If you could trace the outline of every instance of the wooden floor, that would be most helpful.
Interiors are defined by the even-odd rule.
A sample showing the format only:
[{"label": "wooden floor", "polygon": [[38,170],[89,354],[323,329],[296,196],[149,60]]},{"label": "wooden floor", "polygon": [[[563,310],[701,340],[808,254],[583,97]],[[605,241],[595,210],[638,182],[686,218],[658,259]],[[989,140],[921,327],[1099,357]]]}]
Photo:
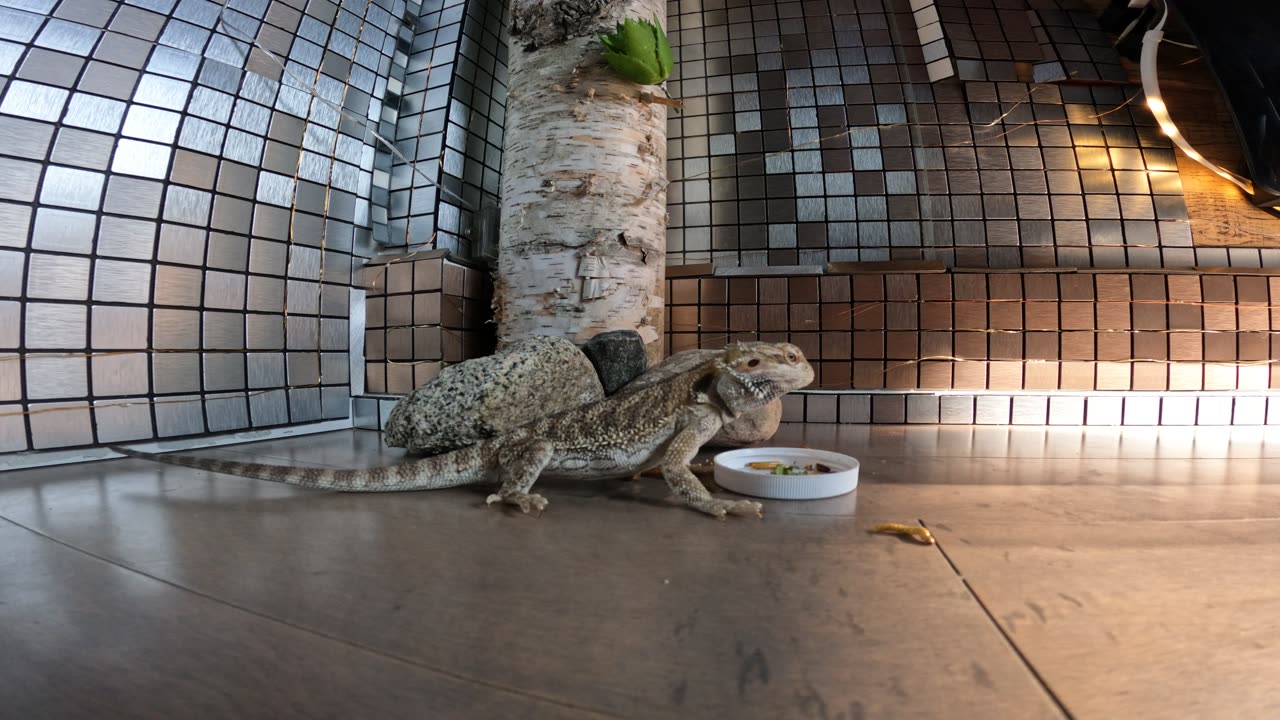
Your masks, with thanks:
[{"label": "wooden floor", "polygon": [[[822,502],[768,502],[765,519],[718,522],[666,503],[660,481],[545,485],[551,505],[539,519],[484,506],[482,491],[463,489],[399,495],[337,495],[127,460],[0,474],[0,718],[828,718],[1276,718],[1280,711],[1280,436],[1274,429],[857,427],[785,426],[776,443],[840,449],[863,460],[863,483],[857,494]],[[228,458],[353,468],[399,461],[372,432],[347,431],[204,452]],[[919,520],[933,528],[940,542],[932,548],[864,531],[877,522]]]}]

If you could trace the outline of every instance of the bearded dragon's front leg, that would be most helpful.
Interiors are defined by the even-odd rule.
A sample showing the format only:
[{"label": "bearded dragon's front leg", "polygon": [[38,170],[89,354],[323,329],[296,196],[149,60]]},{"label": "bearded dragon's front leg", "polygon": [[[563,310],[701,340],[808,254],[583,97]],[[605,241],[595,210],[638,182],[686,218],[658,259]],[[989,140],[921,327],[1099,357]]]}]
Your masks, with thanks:
[{"label": "bearded dragon's front leg", "polygon": [[718,518],[724,518],[726,514],[763,516],[763,507],[760,503],[748,500],[733,501],[714,498],[690,469],[689,465],[700,448],[718,432],[723,424],[719,414],[712,410],[697,409],[690,412],[685,425],[679,429],[669,444],[663,458],[662,471],[670,489],[690,507]]},{"label": "bearded dragon's front leg", "polygon": [[546,498],[538,494],[532,494],[528,492],[552,458],[554,449],[551,443],[543,441],[537,441],[505,453],[500,458],[504,480],[498,492],[490,495],[486,500],[487,504],[501,503],[518,506],[524,514],[531,511],[541,512],[547,505]]}]

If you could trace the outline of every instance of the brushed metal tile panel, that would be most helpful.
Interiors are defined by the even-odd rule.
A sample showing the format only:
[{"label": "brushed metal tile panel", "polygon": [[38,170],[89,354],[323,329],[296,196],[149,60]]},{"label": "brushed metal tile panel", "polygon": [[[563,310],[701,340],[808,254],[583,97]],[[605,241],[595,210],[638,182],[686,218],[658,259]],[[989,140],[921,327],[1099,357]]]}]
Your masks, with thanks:
[{"label": "brushed metal tile panel", "polygon": [[0,7],[0,37],[25,43],[31,42],[44,20],[43,15],[47,13],[47,7],[38,10],[33,9],[29,12],[21,12],[22,6],[17,6],[18,9],[9,9],[5,7]]},{"label": "brushed metal tile panel", "polygon": [[218,192],[253,200],[256,192],[258,169],[232,162],[224,159],[220,164],[220,169],[217,181],[217,188]]},{"label": "brushed metal tile panel", "polygon": [[95,401],[93,414],[99,443],[107,443],[146,439],[154,437],[149,399],[144,397],[131,397],[101,401]]},{"label": "brushed metal tile panel", "polygon": [[244,350],[245,315],[238,313],[206,311],[203,315],[203,347],[207,350]]},{"label": "brushed metal tile panel", "polygon": [[163,403],[158,403],[153,406],[158,437],[171,437],[197,434],[205,432],[205,426],[203,412],[203,404],[199,395],[165,397]]},{"label": "brushed metal tile panel", "polygon": [[20,319],[21,305],[15,301],[0,301],[0,349],[14,349],[20,345]]},{"label": "brushed metal tile panel", "polygon": [[253,204],[247,201],[222,195],[218,195],[215,199],[213,207],[212,227],[217,229],[245,235],[250,234],[253,214]]},{"label": "brushed metal tile panel", "polygon": [[241,394],[207,396],[205,404],[209,432],[222,432],[241,429],[249,427],[248,405],[245,396]]},{"label": "brushed metal tile panel", "polygon": [[86,332],[87,310],[86,306],[30,302],[26,304],[25,345],[27,349],[57,349],[74,350],[85,349],[87,342]]},{"label": "brushed metal tile panel", "polygon": [[152,356],[152,368],[154,392],[158,394],[189,392],[200,391],[201,375],[200,355],[193,353],[158,353]]},{"label": "brushed metal tile panel", "polygon": [[106,170],[110,165],[112,150],[114,146],[114,137],[105,134],[64,127],[58,133],[51,157],[52,162],[72,166],[96,170]]},{"label": "brushed metal tile panel", "polygon": [[1230,396],[1203,396],[1199,398],[1197,424],[1205,426],[1212,426],[1231,425],[1234,398]]},{"label": "brushed metal tile panel", "polygon": [[1161,398],[1156,396],[1135,396],[1124,398],[1123,417],[1123,422],[1125,426],[1160,425],[1160,406]]},{"label": "brushed metal tile panel", "polygon": [[[287,245],[258,238],[254,238],[251,243],[249,266],[249,272],[280,277],[285,274],[287,250]],[[281,281],[280,292],[281,298],[283,298],[283,281]]]},{"label": "brushed metal tile panel", "polygon": [[89,25],[100,28],[105,26],[117,8],[118,3],[107,0],[79,0],[75,3],[63,2],[58,8],[55,16],[61,19],[85,25]]},{"label": "brushed metal tile panel", "polygon": [[159,247],[157,258],[162,261],[188,265],[204,265],[207,231],[203,229],[165,223],[161,225]]},{"label": "brushed metal tile panel", "polygon": [[1232,419],[1233,425],[1266,425],[1266,412],[1267,398],[1262,396],[1240,396],[1235,399],[1234,415]]},{"label": "brushed metal tile panel", "polygon": [[[169,110],[180,111],[185,108],[188,94],[191,88],[191,84],[187,82],[152,74],[145,74],[139,81],[134,96],[134,102],[165,108]],[[176,131],[177,118],[173,122]],[[172,138],[165,142],[172,142]]]},{"label": "brushed metal tile panel", "polygon": [[305,281],[289,280],[287,284],[287,296],[286,301],[289,312],[311,315],[319,314],[319,295],[320,289],[318,283]]},{"label": "brushed metal tile panel", "polygon": [[52,165],[46,170],[40,194],[40,202],[44,204],[69,207],[87,210],[97,210],[101,205],[105,175],[101,173]]},{"label": "brushed metal tile panel", "polygon": [[204,288],[204,307],[233,310],[243,310],[245,303],[245,286],[246,276],[241,274],[215,271],[207,271],[205,275]]},{"label": "brushed metal tile panel", "polygon": [[294,245],[291,251],[288,268],[288,277],[310,280],[319,280],[321,273],[321,261],[322,255],[320,249]]},{"label": "brushed metal tile panel", "polygon": [[285,357],[283,353],[249,353],[247,357],[248,373],[248,386],[252,389],[280,387],[286,385],[285,366]]},{"label": "brushed metal tile panel", "polygon": [[[117,141],[111,168],[113,172],[118,173],[156,179],[164,179],[168,172],[170,157],[172,149],[167,145],[124,138]],[[116,211],[109,203],[107,209],[112,212]]]},{"label": "brushed metal tile panel", "polygon": [[150,264],[115,260],[100,259],[94,264],[93,297],[95,301],[117,302],[137,304],[146,304],[150,299],[151,276],[152,268]]},{"label": "brushed metal tile panel", "polygon": [[856,424],[869,423],[871,419],[871,400],[869,395],[841,395],[839,401],[839,422],[846,424]]},{"label": "brushed metal tile panel", "polygon": [[10,452],[28,450],[25,420],[23,415],[19,414],[23,409],[21,405],[0,405],[0,452]]},{"label": "brushed metal tile panel", "polygon": [[338,285],[326,283],[321,287],[320,310],[322,315],[333,317],[345,318],[350,315],[351,308],[350,287],[345,285]]},{"label": "brushed metal tile panel", "polygon": [[285,390],[277,390],[269,392],[253,395],[249,397],[251,420],[254,427],[263,427],[284,424],[289,422],[289,415],[287,403],[287,396]]},{"label": "brushed metal tile panel", "polygon": [[77,23],[59,19],[49,19],[35,41],[37,45],[82,56],[87,56],[102,34],[99,30]]},{"label": "brushed metal tile panel", "polygon": [[21,401],[25,396],[23,389],[23,364],[22,356],[12,353],[0,353],[0,401]]},{"label": "brushed metal tile panel", "polygon": [[194,117],[187,117],[183,122],[178,142],[181,147],[213,155],[221,155],[223,142],[226,131],[224,126]]},{"label": "brushed metal tile panel", "polygon": [[163,187],[159,182],[119,176],[113,176],[109,182],[104,205],[111,213],[154,219],[159,215],[160,199]]},{"label": "brushed metal tile panel", "polygon": [[32,436],[32,448],[39,450],[92,444],[93,440],[90,413],[87,403],[82,402],[76,403],[33,403],[28,407],[33,412],[28,418]]},{"label": "brushed metal tile panel", "polygon": [[94,59],[139,70],[145,65],[151,50],[150,44],[135,38],[116,33],[107,33],[99,44],[94,54]]},{"label": "brushed metal tile panel", "polygon": [[973,424],[975,419],[975,398],[971,396],[943,395],[940,399],[940,422],[944,424]]},{"label": "brushed metal tile panel", "polygon": [[[253,235],[284,242],[289,240],[289,233],[291,222],[291,213],[286,209],[260,204],[255,208]],[[281,260],[281,270],[277,274],[283,274],[284,264]]]},{"label": "brushed metal tile panel", "polygon": [[289,390],[289,407],[291,419],[293,423],[306,422],[313,422],[322,419],[320,388],[300,388]]},{"label": "brushed metal tile panel", "polygon": [[20,80],[15,80],[10,82],[0,103],[0,113],[36,120],[55,122],[59,120],[70,96],[70,92],[66,89]]},{"label": "brushed metal tile panel", "polygon": [[940,400],[938,396],[912,394],[907,396],[906,403],[906,423],[914,423],[935,424],[939,422],[940,416]]},{"label": "brushed metal tile panel", "polygon": [[148,338],[150,309],[141,307],[94,306],[92,310],[92,329],[91,348],[97,350],[143,349],[148,348]]},{"label": "brushed metal tile panel", "polygon": [[1093,396],[1087,398],[1085,410],[1086,410],[1085,420],[1087,425],[1104,425],[1113,426],[1122,424],[1123,414],[1123,398],[1111,396]]},{"label": "brushed metal tile panel", "polygon": [[28,262],[27,295],[32,298],[43,299],[86,300],[88,296],[88,282],[91,262],[86,258],[73,257],[32,253]]},{"label": "brushed metal tile panel", "polygon": [[158,38],[166,20],[165,15],[160,15],[140,8],[125,5],[120,7],[110,25],[110,29],[128,35],[152,41]]},{"label": "brushed metal tile panel", "polygon": [[245,388],[245,362],[244,355],[240,353],[203,353],[204,367],[204,390],[209,391],[241,390]]},{"label": "brushed metal tile panel", "polygon": [[149,379],[148,356],[145,352],[131,354],[113,354],[96,356],[90,359],[92,383],[94,395],[99,397],[106,396],[135,395],[146,394],[150,387]]},{"label": "brushed metal tile panel", "polygon": [[317,384],[319,380],[319,358],[317,353],[311,352],[292,352],[287,354],[288,384],[292,386],[304,386]]},{"label": "brushed metal tile panel", "polygon": [[248,287],[246,307],[250,310],[269,312],[281,312],[284,308],[284,281],[280,278],[251,275],[248,279]]},{"label": "brushed metal tile panel", "polygon": [[324,419],[343,419],[351,416],[351,400],[349,387],[345,386],[321,388],[322,415]]},{"label": "brushed metal tile panel", "polygon": [[7,155],[40,161],[44,159],[52,138],[54,125],[13,117],[0,117],[0,137],[5,138],[5,143],[0,148],[0,153]]},{"label": "brushed metal tile panel", "polygon": [[131,106],[126,113],[122,134],[127,137],[170,145],[176,138],[181,115],[171,111],[136,104]]},{"label": "brushed metal tile panel", "polygon": [[6,158],[0,158],[0,199],[6,199],[24,202],[30,202],[35,199],[41,164],[32,162]]},{"label": "brushed metal tile panel", "polygon": [[340,384],[345,386],[349,381],[349,356],[345,353],[321,353],[320,379],[322,383],[326,385]]},{"label": "brushed metal tile panel", "polygon": [[[27,356],[23,362],[28,399],[36,400],[78,398],[86,396],[88,392],[87,359],[82,357],[64,357],[33,354]],[[3,365],[17,365],[7,362]]]},{"label": "brushed metal tile panel", "polygon": [[318,341],[318,319],[313,317],[302,317],[290,314],[287,318],[286,327],[286,347],[291,350],[315,350],[319,348]]},{"label": "brushed metal tile panel", "polygon": [[208,224],[212,202],[212,195],[208,192],[180,186],[169,186],[165,198],[163,219],[167,221],[184,223],[189,225],[204,226]]},{"label": "brushed metal tile panel", "polygon": [[116,133],[121,126],[127,105],[120,101],[78,92],[72,96],[63,123],[70,126],[112,134]]},{"label": "brushed metal tile panel", "polygon": [[207,264],[211,267],[242,272],[246,269],[248,257],[248,238],[217,232],[210,232],[209,237],[209,246]]},{"label": "brushed metal tile panel", "polygon": [[26,247],[28,243],[28,229],[32,211],[30,207],[11,203],[0,203],[0,247]]},{"label": "brushed metal tile panel", "polygon": [[200,345],[200,317],[198,311],[165,309],[161,308],[155,310],[153,314],[153,347],[158,350],[189,349],[197,349]]},{"label": "brushed metal tile panel", "polygon": [[35,249],[84,254],[93,252],[94,236],[97,230],[97,217],[90,213],[44,208],[39,208],[36,213],[36,218],[31,239],[31,247]]},{"label": "brushed metal tile panel", "polygon": [[190,307],[197,307],[201,300],[203,276],[199,269],[160,265],[155,269],[155,304],[160,305],[172,305]]},{"label": "brushed metal tile panel", "polygon": [[[352,399],[353,419],[355,427],[363,429],[379,430],[378,399],[357,396]],[[4,413],[3,406],[0,406],[0,413]]]},{"label": "brushed metal tile panel", "polygon": [[349,346],[349,322],[344,319],[322,318],[320,322],[320,346],[321,350],[346,351]]},{"label": "brushed metal tile panel", "polygon": [[279,315],[248,314],[246,318],[246,345],[249,350],[283,350],[285,346],[284,317]]},{"label": "brushed metal tile panel", "polygon": [[181,149],[176,149],[173,165],[169,172],[169,176],[172,181],[178,184],[193,186],[208,190],[214,187],[218,163],[217,158]]}]

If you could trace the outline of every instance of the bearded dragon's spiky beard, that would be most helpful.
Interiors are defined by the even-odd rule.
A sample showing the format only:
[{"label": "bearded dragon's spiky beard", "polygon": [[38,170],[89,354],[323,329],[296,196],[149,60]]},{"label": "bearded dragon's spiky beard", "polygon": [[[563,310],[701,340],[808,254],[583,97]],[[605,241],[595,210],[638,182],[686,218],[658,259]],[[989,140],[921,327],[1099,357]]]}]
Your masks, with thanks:
[{"label": "bearded dragon's spiky beard", "polygon": [[[720,363],[719,367],[723,378],[731,380],[739,391],[732,393],[734,397],[734,411],[740,412],[767,404],[782,394],[775,382],[762,376],[750,375],[739,372],[731,366]],[[725,396],[730,394],[721,389],[721,395]]]}]

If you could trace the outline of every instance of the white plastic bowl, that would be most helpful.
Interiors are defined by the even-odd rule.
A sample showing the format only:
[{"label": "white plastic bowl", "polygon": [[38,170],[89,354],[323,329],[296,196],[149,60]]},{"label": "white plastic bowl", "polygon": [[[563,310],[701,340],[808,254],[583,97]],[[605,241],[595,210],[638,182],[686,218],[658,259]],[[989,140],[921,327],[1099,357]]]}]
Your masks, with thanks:
[{"label": "white plastic bowl", "polygon": [[[740,449],[721,453],[714,458],[714,480],[723,489],[750,496],[773,499],[817,499],[835,497],[849,493],[858,487],[859,462],[854,458],[834,452],[802,448],[765,448]],[[831,467],[834,472],[812,475],[773,475],[766,471],[749,469],[748,462],[779,461],[789,465],[803,466],[818,463]]]}]

